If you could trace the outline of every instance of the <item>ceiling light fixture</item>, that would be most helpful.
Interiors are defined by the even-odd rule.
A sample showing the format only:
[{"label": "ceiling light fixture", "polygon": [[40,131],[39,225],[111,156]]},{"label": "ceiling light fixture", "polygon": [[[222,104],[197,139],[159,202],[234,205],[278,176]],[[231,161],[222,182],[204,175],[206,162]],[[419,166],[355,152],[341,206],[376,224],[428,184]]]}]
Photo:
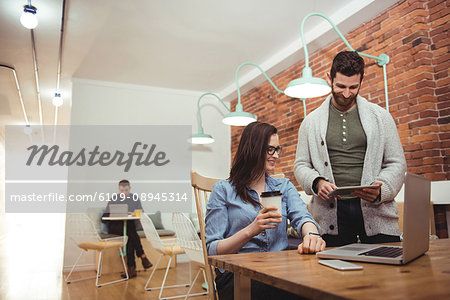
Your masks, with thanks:
[{"label": "ceiling light fixture", "polygon": [[37,12],[37,8],[31,5],[31,0],[29,0],[27,5],[24,5],[24,9],[22,14],[20,18],[20,21],[23,26],[28,29],[35,29],[38,24],[38,19],[36,14]]},{"label": "ceiling light fixture", "polygon": [[32,131],[31,127],[30,125],[26,125],[24,128],[24,133],[27,135],[31,135]]},{"label": "ceiling light fixture", "polygon": [[56,107],[60,107],[63,103],[63,100],[60,93],[55,93],[55,94],[52,100],[52,104]]},{"label": "ceiling light fixture", "polygon": [[193,134],[188,140],[190,143],[195,144],[209,144],[215,142],[214,138],[210,135],[205,133],[202,124],[202,119],[200,109],[200,100],[204,97],[208,95],[214,96],[226,109],[228,112],[232,112],[231,111],[225,104],[216,94],[208,92],[203,94],[198,98],[197,105],[198,126],[198,130],[197,134]]},{"label": "ceiling light fixture", "polygon": [[[311,98],[323,96],[331,92],[331,88],[324,79],[313,77],[311,68],[309,66],[309,59],[307,47],[304,34],[304,25],[307,19],[313,16],[318,16],[323,18],[328,21],[328,22],[351,51],[355,51],[351,46],[337,27],[328,17],[320,13],[310,13],[302,19],[301,28],[301,39],[305,55],[305,66],[302,72],[302,77],[291,81],[288,85],[284,92],[286,95],[297,98],[302,98],[305,114],[306,117],[306,111],[305,98]],[[385,54],[381,54],[379,57],[359,52],[356,52],[360,55],[377,60],[378,65],[383,67],[384,77],[386,108],[389,112],[389,107],[387,87],[387,83],[386,66],[389,62],[389,56]]]},{"label": "ceiling light fixture", "polygon": [[221,121],[225,124],[235,126],[245,126],[257,120],[257,116],[250,113],[244,111],[241,102],[241,96],[238,79],[238,73],[241,68],[246,65],[251,65],[257,68],[265,77],[278,92],[283,93],[272,81],[262,69],[259,65],[251,62],[244,62],[238,66],[235,72],[235,81],[237,89],[238,97],[238,104],[237,104],[234,112],[231,112],[225,116],[225,118]]}]

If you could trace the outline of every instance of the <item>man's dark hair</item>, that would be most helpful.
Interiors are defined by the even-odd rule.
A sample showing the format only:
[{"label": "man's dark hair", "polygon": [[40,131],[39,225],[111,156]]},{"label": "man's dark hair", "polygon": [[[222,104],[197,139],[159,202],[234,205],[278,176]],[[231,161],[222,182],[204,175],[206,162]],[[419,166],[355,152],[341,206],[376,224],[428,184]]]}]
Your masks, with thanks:
[{"label": "man's dark hair", "polygon": [[364,74],[364,70],[365,64],[363,58],[359,55],[358,55],[356,51],[343,51],[338,53],[333,60],[333,61],[330,73],[332,82],[336,76],[337,72],[349,77],[357,74],[361,74],[360,82],[362,81]]},{"label": "man's dark hair", "polygon": [[130,186],[130,182],[129,181],[124,179],[125,180],[121,180],[119,183],[119,186]]}]

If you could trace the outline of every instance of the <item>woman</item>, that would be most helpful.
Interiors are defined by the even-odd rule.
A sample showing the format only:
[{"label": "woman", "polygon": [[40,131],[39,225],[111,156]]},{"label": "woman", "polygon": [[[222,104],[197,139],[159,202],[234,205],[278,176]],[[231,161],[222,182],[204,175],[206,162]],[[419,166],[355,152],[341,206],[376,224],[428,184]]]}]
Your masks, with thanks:
[{"label": "woman", "polygon": [[[232,166],[229,179],[219,181],[214,187],[207,204],[206,221],[206,242],[209,255],[286,250],[288,246],[287,233],[287,218],[290,223],[303,237],[303,241],[298,247],[298,253],[314,253],[324,250],[325,242],[320,238],[318,225],[311,216],[293,184],[287,179],[278,179],[270,177],[267,172],[274,172],[276,162],[281,152],[276,128],[270,124],[258,122],[253,122],[244,129]],[[292,294],[252,280],[252,299],[279,299],[296,298]],[[220,299],[233,299],[233,273],[217,268],[216,273],[216,284]],[[276,207],[272,206],[260,207],[259,195],[265,191],[280,191],[282,195],[282,211],[277,211]]]}]

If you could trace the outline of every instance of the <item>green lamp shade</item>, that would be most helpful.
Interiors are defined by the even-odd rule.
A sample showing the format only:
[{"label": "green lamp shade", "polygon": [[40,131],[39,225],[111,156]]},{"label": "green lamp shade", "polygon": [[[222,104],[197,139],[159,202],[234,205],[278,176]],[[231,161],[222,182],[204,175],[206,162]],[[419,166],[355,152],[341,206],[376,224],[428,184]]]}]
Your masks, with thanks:
[{"label": "green lamp shade", "polygon": [[288,85],[284,92],[288,96],[296,98],[311,98],[323,96],[330,93],[331,89],[325,80],[318,78],[312,77],[306,80],[302,77],[291,81]]},{"label": "green lamp shade", "polygon": [[257,120],[257,116],[243,111],[235,111],[237,112],[232,112],[227,114],[222,120],[223,123],[227,125],[236,126],[246,126],[251,123],[256,121]]},{"label": "green lamp shade", "polygon": [[202,133],[197,133],[199,134],[193,134],[188,140],[190,143],[195,144],[209,144],[214,142],[215,141],[213,137],[211,135]]},{"label": "green lamp shade", "polygon": [[331,89],[327,82],[323,79],[314,77],[312,75],[312,71],[309,67],[305,67],[302,72],[302,77],[291,81],[288,85],[284,92],[288,96],[296,98],[311,98],[323,96],[331,92]]}]

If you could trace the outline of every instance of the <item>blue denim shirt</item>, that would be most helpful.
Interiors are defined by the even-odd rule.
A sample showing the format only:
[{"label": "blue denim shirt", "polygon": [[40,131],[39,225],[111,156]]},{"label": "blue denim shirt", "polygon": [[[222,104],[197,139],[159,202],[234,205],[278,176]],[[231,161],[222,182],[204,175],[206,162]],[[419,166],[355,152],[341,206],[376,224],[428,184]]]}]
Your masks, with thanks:
[{"label": "blue denim shirt", "polygon": [[[206,219],[206,242],[208,255],[217,255],[217,245],[220,241],[233,235],[253,222],[261,208],[245,202],[236,194],[235,187],[227,180],[221,180],[215,184],[207,204]],[[265,191],[274,191],[279,190],[282,194],[282,222],[278,224],[276,228],[272,229],[264,230],[259,234],[251,238],[252,239],[237,252],[240,253],[278,251],[286,250],[288,248],[287,229],[287,219],[289,219],[292,227],[301,234],[301,227],[306,222],[313,222],[320,231],[319,226],[312,217],[294,185],[286,178],[279,179],[273,178],[266,174],[266,184]],[[254,199],[259,199],[255,190],[247,187],[250,194]]]}]

